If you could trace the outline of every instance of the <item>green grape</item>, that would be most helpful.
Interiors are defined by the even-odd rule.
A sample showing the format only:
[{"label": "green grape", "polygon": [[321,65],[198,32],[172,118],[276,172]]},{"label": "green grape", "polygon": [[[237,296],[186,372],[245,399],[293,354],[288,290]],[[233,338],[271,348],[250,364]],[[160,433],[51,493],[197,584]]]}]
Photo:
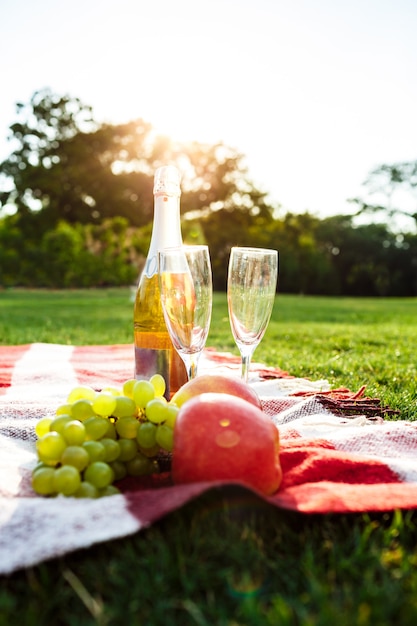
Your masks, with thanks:
[{"label": "green grape", "polygon": [[136,438],[138,443],[140,447],[145,448],[151,448],[155,446],[156,440],[156,434],[157,426],[150,422],[144,422],[139,425]]},{"label": "green grape", "polygon": [[37,423],[35,427],[35,432],[38,438],[40,438],[48,432],[50,431],[50,425],[53,420],[49,417],[45,417],[40,419]]},{"label": "green grape", "polygon": [[63,429],[62,434],[68,445],[79,446],[85,441],[86,437],[86,429],[83,423],[78,420],[71,420],[65,424]]},{"label": "green grape", "polygon": [[73,418],[83,422],[90,417],[95,415],[92,404],[91,400],[84,399],[80,399],[76,401],[71,405],[70,413]]},{"label": "green grape", "polygon": [[149,421],[155,424],[159,424],[165,421],[166,418],[167,402],[164,398],[159,397],[154,399],[147,403],[146,408],[146,416]]},{"label": "green grape", "polygon": [[63,404],[59,406],[58,406],[55,412],[56,415],[69,414],[71,414],[71,409],[72,405],[70,404]]},{"label": "green grape", "polygon": [[42,466],[44,467],[35,468],[35,469],[32,475],[32,486],[35,492],[40,495],[51,495],[55,493],[54,481],[55,469],[51,467]]},{"label": "green grape", "polygon": [[98,490],[99,496],[100,497],[104,497],[116,495],[120,494],[120,490],[116,487],[113,485],[109,485],[103,489]]},{"label": "green grape", "polygon": [[139,425],[138,419],[131,417],[125,417],[120,419],[116,423],[116,431],[120,438],[131,439],[137,438],[136,437]]},{"label": "green grape", "polygon": [[50,432],[54,431],[63,434],[63,432],[65,425],[73,419],[71,415],[67,414],[62,414],[53,419],[49,427]]},{"label": "green grape", "polygon": [[82,481],[77,491],[73,495],[77,498],[95,498],[99,497],[99,490],[95,486],[90,483],[86,481]]},{"label": "green grape", "polygon": [[54,431],[46,434],[36,442],[36,447],[39,459],[47,465],[53,465],[58,463],[66,446],[66,442],[62,435]]},{"label": "green grape", "polygon": [[112,415],[116,407],[116,400],[114,396],[108,393],[104,392],[98,393],[93,401],[93,409],[96,414],[103,417],[108,417]]},{"label": "green grape", "polygon": [[114,473],[112,468],[108,464],[104,462],[96,461],[87,467],[84,474],[84,477],[87,482],[89,482],[99,489],[103,489],[112,483],[114,479]]},{"label": "green grape", "polygon": [[148,448],[146,448],[139,446],[139,451],[144,455],[149,458],[152,458],[157,456],[160,451],[160,447],[157,443],[153,446]]},{"label": "green grape", "polygon": [[100,443],[105,447],[105,456],[104,461],[108,463],[114,461],[119,457],[120,451],[120,447],[119,442],[113,439],[109,438],[101,438]]},{"label": "green grape", "polygon": [[84,399],[92,401],[96,395],[96,391],[89,386],[85,385],[81,385],[72,389],[68,396],[67,401],[69,404],[73,404],[75,402],[80,399]]},{"label": "green grape", "polygon": [[152,400],[155,396],[155,391],[153,385],[149,381],[145,380],[136,381],[136,383],[133,388],[133,399],[139,408],[144,409],[150,400]]},{"label": "green grape", "polygon": [[137,408],[135,403],[132,399],[125,396],[116,396],[116,405],[115,409],[112,414],[113,415],[118,418],[135,416],[137,413]]},{"label": "green grape", "polygon": [[32,473],[33,474],[37,472],[39,470],[45,468],[51,469],[50,465],[48,465],[42,462],[43,461],[38,461],[35,467],[33,468]]},{"label": "green grape", "polygon": [[159,446],[165,450],[171,452],[173,449],[173,441],[174,433],[173,429],[166,425],[167,424],[162,424],[157,427],[156,437],[156,441]]},{"label": "green grape", "polygon": [[56,492],[66,496],[71,496],[79,489],[81,482],[80,472],[74,466],[68,465],[64,465],[55,470],[54,475],[54,487]]},{"label": "green grape", "polygon": [[116,397],[121,395],[121,390],[117,388],[108,386],[110,387],[106,387],[101,390],[102,392],[107,393]]},{"label": "green grape", "polygon": [[117,435],[116,431],[115,424],[110,418],[106,421],[108,422],[108,426],[106,431],[104,435],[105,438],[116,439],[117,439]]},{"label": "green grape", "polygon": [[137,443],[135,439],[121,439],[118,441],[120,449],[120,453],[118,459],[120,461],[125,462],[129,461],[134,458],[137,452],[138,446],[137,448]]},{"label": "green grape", "polygon": [[129,398],[133,399],[133,389],[137,381],[136,379],[128,379],[128,380],[124,382],[122,389],[123,395]]},{"label": "green grape", "polygon": [[157,464],[149,458],[139,452],[138,452],[134,458],[126,463],[127,473],[132,476],[140,476],[149,475],[158,472],[158,468]]},{"label": "green grape", "polygon": [[108,420],[103,417],[99,417],[95,416],[87,419],[84,423],[86,434],[86,440],[98,440],[102,438],[106,433],[108,429]]},{"label": "green grape", "polygon": [[124,463],[118,459],[118,460],[109,463],[110,466],[113,470],[115,478],[115,482],[116,481],[123,479],[127,474],[125,463]]},{"label": "green grape", "polygon": [[179,407],[176,404],[172,403],[168,403],[165,413],[165,421],[164,423],[168,426],[173,429],[175,425],[176,419],[179,411]]},{"label": "green grape", "polygon": [[105,448],[101,442],[90,440],[92,441],[87,441],[82,444],[82,446],[87,452],[89,456],[91,462],[100,461],[104,461],[106,453],[105,452]]},{"label": "green grape", "polygon": [[152,385],[154,388],[156,397],[163,397],[166,390],[166,384],[165,380],[162,375],[158,374],[154,374],[149,380],[149,381]]},{"label": "green grape", "polygon": [[81,472],[85,469],[90,462],[90,457],[87,450],[83,447],[78,445],[69,445],[63,452],[61,456],[61,465],[70,465],[74,467]]}]

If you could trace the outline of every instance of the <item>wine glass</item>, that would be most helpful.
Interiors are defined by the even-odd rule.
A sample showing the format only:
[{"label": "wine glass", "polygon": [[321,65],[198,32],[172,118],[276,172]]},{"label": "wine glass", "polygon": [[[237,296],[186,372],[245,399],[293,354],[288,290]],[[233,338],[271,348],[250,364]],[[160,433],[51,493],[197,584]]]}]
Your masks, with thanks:
[{"label": "wine glass", "polygon": [[269,322],[275,298],[278,272],[278,254],[277,250],[249,247],[232,247],[229,261],[228,274],[227,293],[229,316],[232,333],[241,355],[242,363],[242,378],[247,383],[252,355],[263,337]]},{"label": "wine glass", "polygon": [[210,326],[212,306],[212,278],[211,265],[208,246],[204,245],[192,245],[173,248],[169,248],[159,251],[159,281],[162,307],[166,325],[174,347],[184,362],[189,380],[197,376],[197,364],[206,342]]}]

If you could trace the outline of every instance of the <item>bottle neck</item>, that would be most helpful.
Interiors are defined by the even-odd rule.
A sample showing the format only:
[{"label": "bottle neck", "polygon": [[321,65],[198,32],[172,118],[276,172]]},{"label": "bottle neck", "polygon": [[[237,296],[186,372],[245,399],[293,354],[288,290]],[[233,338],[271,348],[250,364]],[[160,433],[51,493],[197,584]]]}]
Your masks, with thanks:
[{"label": "bottle neck", "polygon": [[149,278],[158,272],[158,251],[164,248],[178,246],[182,245],[182,241],[180,217],[180,197],[176,196],[161,194],[157,194],[154,200],[154,217],[152,233],[149,251],[146,262],[145,269],[145,273]]}]

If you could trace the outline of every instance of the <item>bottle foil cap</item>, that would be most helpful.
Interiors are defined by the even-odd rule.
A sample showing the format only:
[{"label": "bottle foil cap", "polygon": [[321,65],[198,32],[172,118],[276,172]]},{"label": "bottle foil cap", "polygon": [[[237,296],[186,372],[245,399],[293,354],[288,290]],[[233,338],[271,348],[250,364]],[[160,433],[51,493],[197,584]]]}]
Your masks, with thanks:
[{"label": "bottle foil cap", "polygon": [[169,166],[163,166],[157,169],[154,176],[154,187],[153,191],[154,195],[158,195],[162,194],[179,196],[181,194],[180,183],[180,174],[178,170],[175,166],[167,165]]}]

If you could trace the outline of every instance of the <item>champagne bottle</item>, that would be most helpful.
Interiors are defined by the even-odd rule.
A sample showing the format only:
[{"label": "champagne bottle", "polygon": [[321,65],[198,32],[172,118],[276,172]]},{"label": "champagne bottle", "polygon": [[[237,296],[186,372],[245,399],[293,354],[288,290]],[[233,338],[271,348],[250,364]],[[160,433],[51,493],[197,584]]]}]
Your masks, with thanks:
[{"label": "champagne bottle", "polygon": [[150,246],[144,269],[139,279],[134,306],[134,339],[135,361],[135,379],[147,379],[156,373],[162,374],[166,382],[166,396],[168,400],[187,380],[185,365],[173,346],[165,324],[161,303],[158,276],[158,249],[182,245],[180,218],[180,178],[178,170],[172,166],[163,166],[156,170],[154,178],[154,218]]}]

